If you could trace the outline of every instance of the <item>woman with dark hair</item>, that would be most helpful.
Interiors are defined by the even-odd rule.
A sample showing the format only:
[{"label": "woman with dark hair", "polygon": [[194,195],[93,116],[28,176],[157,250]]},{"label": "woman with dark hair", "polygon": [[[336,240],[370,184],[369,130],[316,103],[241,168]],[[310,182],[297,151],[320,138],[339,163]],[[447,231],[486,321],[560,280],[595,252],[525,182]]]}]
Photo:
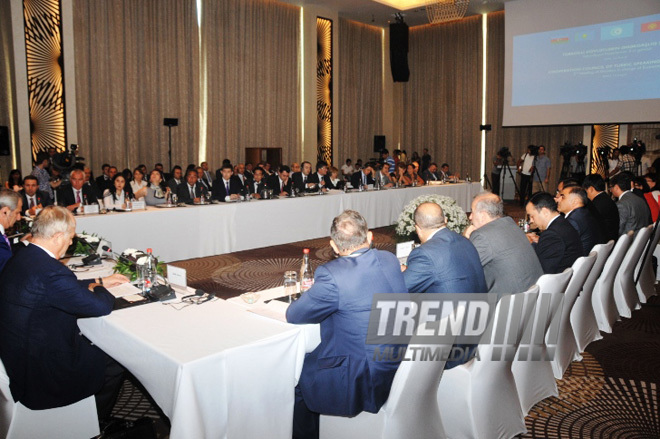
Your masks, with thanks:
[{"label": "woman with dark hair", "polygon": [[406,184],[404,177],[404,176],[406,172],[406,165],[403,161],[399,161],[396,166],[394,173],[394,177],[393,179],[401,186],[405,186]]},{"label": "woman with dark hair", "polygon": [[129,184],[126,184],[126,180],[123,173],[114,175],[112,182],[112,186],[104,191],[104,199],[103,201],[106,209],[109,210],[113,209],[118,210],[124,210],[127,206],[127,202],[133,199],[134,195]]},{"label": "woman with dark hair", "polygon": [[167,195],[170,190],[164,180],[163,174],[157,169],[153,169],[149,175],[149,184],[138,191],[135,195],[138,197],[144,197],[146,204],[151,206],[165,203]]},{"label": "woman with dark hair", "polygon": [[23,180],[22,176],[21,171],[17,169],[11,170],[7,181],[5,184],[5,188],[18,192],[23,188]]},{"label": "woman with dark hair", "polygon": [[660,205],[658,199],[660,195],[660,190],[652,190],[647,182],[646,177],[635,177],[633,180],[633,193],[645,199],[648,205],[651,212],[653,222],[655,222],[660,214]]},{"label": "woman with dark hair", "polygon": [[424,186],[424,180],[415,172],[415,168],[412,163],[407,165],[405,174],[403,176],[403,181],[406,186],[412,186],[413,184],[417,186]]},{"label": "woman with dark hair", "polygon": [[125,168],[122,172],[121,174],[123,175],[126,183],[128,186],[128,183],[132,181],[133,177],[131,170],[129,168]]},{"label": "woman with dark hair", "polygon": [[137,197],[137,193],[143,188],[149,184],[144,180],[144,174],[139,166],[133,170],[133,179],[130,183],[131,189],[138,199],[142,200],[144,196]]}]

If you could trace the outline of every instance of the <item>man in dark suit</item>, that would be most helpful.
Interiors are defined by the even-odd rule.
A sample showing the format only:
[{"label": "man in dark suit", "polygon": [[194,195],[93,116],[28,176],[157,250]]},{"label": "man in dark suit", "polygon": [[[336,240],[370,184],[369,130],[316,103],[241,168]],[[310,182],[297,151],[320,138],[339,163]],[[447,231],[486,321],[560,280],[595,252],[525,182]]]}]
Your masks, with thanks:
[{"label": "man in dark suit", "polygon": [[558,211],[564,214],[565,219],[573,226],[580,236],[583,251],[581,256],[587,256],[595,245],[605,242],[600,233],[600,230],[597,222],[586,206],[588,199],[586,192],[581,186],[570,186],[566,185],[558,194]]},{"label": "man in dark suit", "polygon": [[292,187],[296,189],[300,192],[304,192],[315,188],[315,184],[310,181],[311,175],[311,163],[307,161],[303,161],[301,164],[301,172],[293,172],[291,176],[292,183]]},{"label": "man in dark suit", "polygon": [[64,255],[75,233],[75,220],[70,212],[59,206],[47,206],[35,220],[32,230],[33,237],[31,243],[12,258],[0,276],[0,354],[10,380],[10,389],[14,400],[33,410],[49,409],[74,403],[94,394],[98,394],[97,403],[99,419],[108,417],[122,381],[123,369],[118,365],[112,369],[105,369],[112,360],[82,336],[77,325],[77,319],[83,317],[96,317],[110,314],[115,299],[105,288],[127,282],[127,278],[117,273],[105,278],[81,281],[58,259]]},{"label": "man in dark suit", "polygon": [[542,231],[540,236],[531,233],[527,235],[535,250],[545,274],[554,274],[559,273],[571,266],[583,253],[581,240],[579,234],[564,217],[559,214],[556,203],[552,195],[546,192],[535,193],[526,206],[526,212],[530,217],[531,221]]},{"label": "man in dark suit", "polygon": [[241,192],[243,188],[239,180],[233,174],[233,167],[229,164],[224,164],[220,170],[220,178],[213,183],[213,199],[224,202],[240,200],[242,197]]},{"label": "man in dark suit", "polygon": [[188,204],[192,204],[199,203],[201,200],[202,194],[205,198],[208,194],[206,189],[198,180],[197,169],[189,169],[186,173],[186,182],[181,183],[177,188],[177,195],[178,201]]},{"label": "man in dark suit", "polygon": [[316,173],[309,176],[309,182],[318,186],[315,186],[322,189],[320,190],[326,191],[331,185],[330,177],[327,175],[328,171],[328,164],[324,161],[319,161],[316,165]]},{"label": "man in dark suit", "polygon": [[84,181],[84,186],[88,186],[96,196],[98,200],[98,198],[103,198],[103,194],[99,188],[97,184],[95,179],[93,179],[92,173],[90,167],[84,166],[83,170],[85,178]]},{"label": "man in dark suit", "polygon": [[203,176],[200,178],[204,180],[205,184],[209,189],[209,192],[212,188],[213,184],[213,178],[211,173],[209,167],[208,163],[205,161],[200,164],[201,169],[202,167]]},{"label": "man in dark suit", "polygon": [[0,238],[0,272],[2,272],[3,268],[12,255],[11,244],[6,234],[6,230],[14,225],[16,221],[21,220],[22,201],[20,195],[12,190],[2,188],[0,191],[0,235],[2,235]]},{"label": "man in dark suit", "polygon": [[435,181],[440,180],[440,179],[437,173],[437,164],[435,163],[431,163],[427,169],[423,171],[422,176],[423,180],[426,182],[431,181]]},{"label": "man in dark suit", "polygon": [[84,204],[92,204],[97,203],[97,199],[96,195],[91,187],[84,185],[84,171],[77,169],[73,169],[70,174],[70,185],[62,186],[58,189],[57,195],[59,204],[65,207],[72,212],[81,211],[80,206]]},{"label": "man in dark suit", "polygon": [[177,187],[183,182],[183,172],[181,166],[177,165],[172,168],[172,178],[168,180],[166,184],[170,189],[173,194],[176,194]]},{"label": "man in dark suit", "polygon": [[96,181],[96,186],[100,192],[97,196],[102,197],[104,189],[109,189],[112,182],[112,177],[109,176],[110,165],[105,162],[102,166],[102,174],[96,178],[95,183]]},{"label": "man in dark suit", "polygon": [[617,241],[619,234],[619,213],[616,204],[605,190],[605,182],[601,175],[597,174],[591,174],[586,176],[583,182],[583,188],[585,189],[590,202],[587,206],[598,223],[601,235],[606,242],[610,240]]},{"label": "man in dark suit", "polygon": [[369,185],[373,185],[375,182],[373,178],[373,174],[374,164],[368,161],[360,170],[354,173],[351,177],[350,181],[353,188],[359,188],[360,184],[364,186]]},{"label": "man in dark suit", "polygon": [[267,185],[269,189],[273,190],[275,195],[286,196],[291,194],[293,183],[290,177],[289,179],[290,169],[287,165],[283,165],[279,167],[279,173],[273,173],[267,180]]},{"label": "man in dark suit", "polygon": [[651,224],[652,221],[650,209],[645,199],[636,195],[632,191],[632,183],[633,175],[628,172],[621,172],[610,179],[611,187],[611,194],[618,198],[617,207],[619,214],[619,236],[631,230],[636,231]]},{"label": "man in dark suit", "polygon": [[[437,203],[427,202],[419,205],[414,212],[415,229],[422,245],[412,251],[408,257],[404,273],[405,284],[410,293],[457,293],[461,294],[488,293],[483,269],[476,249],[469,240],[447,228],[443,211]],[[470,345],[455,345],[464,350],[465,355],[447,361],[444,369],[450,369],[469,360],[474,346]]]},{"label": "man in dark suit", "polygon": [[52,200],[48,194],[39,190],[39,186],[38,179],[32,175],[24,177],[23,190],[21,190],[22,202],[22,215],[25,215],[27,211],[31,217],[35,215],[37,210],[52,204]]},{"label": "man in dark suit", "polygon": [[261,198],[261,191],[267,188],[265,179],[264,178],[264,172],[261,167],[257,167],[252,171],[253,178],[247,181],[246,187],[248,192],[252,197],[257,199]]},{"label": "man in dark suit", "polygon": [[524,233],[510,217],[504,215],[503,203],[499,196],[491,193],[483,193],[476,196],[472,202],[470,219],[473,224],[464,232],[477,250],[484,272],[488,293],[496,294],[499,300],[504,294],[513,294],[525,291],[537,282],[538,278],[543,274],[543,269],[534,250],[530,245]]},{"label": "man in dark suit", "polygon": [[375,349],[383,345],[366,344],[372,300],[375,293],[407,293],[396,257],[391,253],[370,248],[372,236],[363,217],[357,212],[348,210],[333,219],[330,245],[341,257],[316,268],[314,285],[289,307],[286,314],[288,322],[298,324],[320,323],[321,329],[321,344],[306,357],[296,391],[293,438],[318,438],[319,414],[342,416],[354,416],[363,411],[377,413],[388,397],[392,381],[398,367],[398,361],[375,361],[374,356]]}]

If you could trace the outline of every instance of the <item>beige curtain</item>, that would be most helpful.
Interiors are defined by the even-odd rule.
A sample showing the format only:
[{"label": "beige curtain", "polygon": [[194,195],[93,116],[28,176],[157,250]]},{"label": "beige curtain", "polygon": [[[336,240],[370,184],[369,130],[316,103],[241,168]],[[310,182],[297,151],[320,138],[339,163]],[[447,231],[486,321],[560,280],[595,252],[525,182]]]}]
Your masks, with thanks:
[{"label": "beige curtain", "polygon": [[207,150],[206,157],[213,168],[219,167],[223,159],[228,158],[233,162],[244,161],[246,147],[277,147],[282,149],[284,164],[300,157],[300,117],[299,66],[298,61],[300,8],[271,1],[251,0],[211,0],[205,2],[202,11],[202,52],[206,56],[201,62],[206,65],[208,118],[205,125]]},{"label": "beige curtain", "polygon": [[[15,122],[17,120],[15,106],[15,100],[13,90],[15,89],[14,72],[13,42],[10,3],[9,1],[4,1],[0,3],[0,59],[3,61],[0,67],[0,126],[7,126],[9,129],[9,147],[11,153],[14,136],[17,129]],[[11,154],[10,156],[0,156],[0,181],[6,182],[12,166]],[[30,162],[26,167],[30,167]]]},{"label": "beige curtain", "polygon": [[103,162],[109,162],[121,168],[145,163],[149,169],[158,161],[168,167],[168,128],[163,125],[163,118],[179,118],[179,126],[172,128],[172,164],[198,163],[199,125],[199,67],[198,33],[195,0],[74,0],[74,18],[78,136],[81,152],[97,175]]},{"label": "beige curtain", "polygon": [[567,141],[577,143],[583,139],[583,125],[528,127],[518,127],[502,128],[502,110],[504,95],[504,12],[488,13],[487,74],[487,123],[492,124],[492,131],[487,133],[486,154],[487,163],[486,170],[489,175],[492,167],[492,160],[496,152],[503,146],[507,146],[512,153],[513,159],[509,161],[511,165],[524,154],[528,145],[545,145],[548,157],[552,160],[552,167],[549,184],[543,189],[554,194],[560,173],[563,160],[559,152],[560,146]]},{"label": "beige curtain", "polygon": [[348,157],[354,162],[359,158],[365,159],[376,156],[373,152],[374,135],[382,135],[382,37],[382,29],[340,18],[339,23],[339,64],[337,70],[336,93],[339,102],[335,107],[335,121],[338,129],[333,154],[334,165],[340,168]]},{"label": "beige curtain", "polygon": [[405,150],[410,158],[414,150],[421,155],[423,148],[428,148],[433,160],[439,164],[447,162],[453,172],[460,172],[462,176],[469,174],[475,181],[479,173],[480,161],[481,83],[481,55],[482,51],[481,20],[479,16],[447,24],[419,26],[410,29],[409,40],[409,55],[410,81],[401,86],[402,113],[400,122],[402,140],[400,148]]}]

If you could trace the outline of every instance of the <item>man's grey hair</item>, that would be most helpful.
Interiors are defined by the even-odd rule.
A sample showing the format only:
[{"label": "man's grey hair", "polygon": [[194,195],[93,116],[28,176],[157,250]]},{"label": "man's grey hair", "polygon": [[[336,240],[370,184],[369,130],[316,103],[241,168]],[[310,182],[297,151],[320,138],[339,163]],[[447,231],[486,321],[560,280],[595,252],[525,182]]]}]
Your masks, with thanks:
[{"label": "man's grey hair", "polygon": [[84,171],[76,168],[77,169],[73,169],[70,173],[70,176],[74,174],[75,173],[79,173],[84,179]]},{"label": "man's grey hair", "polygon": [[365,219],[359,212],[351,210],[347,210],[334,218],[331,228],[331,238],[341,253],[353,250],[361,246],[367,242],[368,227]]},{"label": "man's grey hair", "polygon": [[490,218],[500,218],[504,216],[504,207],[502,199],[498,195],[488,192],[484,194],[479,194],[475,196],[474,200],[476,201],[474,208],[474,212],[483,212],[487,214]]},{"label": "man's grey hair", "polygon": [[8,189],[2,188],[0,191],[0,208],[8,207],[12,211],[16,210],[18,203],[21,198],[17,192]]},{"label": "man's grey hair", "polygon": [[446,220],[443,212],[441,206],[433,202],[426,202],[418,205],[414,213],[414,219],[415,223],[419,228],[429,230],[438,229],[446,224]]},{"label": "man's grey hair", "polygon": [[39,213],[34,222],[31,231],[32,235],[36,238],[46,239],[50,239],[58,233],[67,233],[75,229],[75,220],[71,212],[69,212],[66,208],[58,206],[47,206]]}]

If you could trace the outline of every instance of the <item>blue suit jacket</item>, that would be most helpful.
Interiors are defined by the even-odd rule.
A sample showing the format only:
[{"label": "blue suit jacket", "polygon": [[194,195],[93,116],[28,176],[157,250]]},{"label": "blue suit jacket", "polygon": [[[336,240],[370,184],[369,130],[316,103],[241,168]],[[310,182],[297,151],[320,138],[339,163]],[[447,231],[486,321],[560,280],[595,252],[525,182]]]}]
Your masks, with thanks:
[{"label": "blue suit jacket", "polygon": [[0,273],[2,272],[4,267],[12,255],[12,251],[11,249],[7,244],[2,236],[0,236]]},{"label": "blue suit jacket", "polygon": [[583,207],[573,210],[566,219],[579,234],[582,246],[582,256],[587,256],[596,244],[604,243],[605,241],[602,239],[599,226],[595,219],[587,207]]},{"label": "blue suit jacket", "polygon": [[86,288],[91,281],[79,281],[69,269],[35,245],[30,245],[17,253],[7,264],[0,277],[0,355],[9,376],[11,392],[15,400],[21,402],[30,409],[45,409],[67,405],[92,395],[100,389],[103,383],[106,362],[104,353],[79,334],[76,318],[108,315],[113,307],[114,297],[102,287],[97,287],[93,293]]},{"label": "blue suit jacket", "polygon": [[399,364],[397,361],[373,361],[375,345],[366,345],[367,331],[373,295],[377,293],[407,293],[397,258],[392,253],[373,249],[354,253],[355,257],[341,257],[316,268],[314,285],[287,309],[287,320],[292,323],[321,323],[321,343],[305,360],[299,383],[305,403],[311,411],[324,414],[347,416],[353,416],[363,411],[376,413],[388,398],[392,381]]}]

